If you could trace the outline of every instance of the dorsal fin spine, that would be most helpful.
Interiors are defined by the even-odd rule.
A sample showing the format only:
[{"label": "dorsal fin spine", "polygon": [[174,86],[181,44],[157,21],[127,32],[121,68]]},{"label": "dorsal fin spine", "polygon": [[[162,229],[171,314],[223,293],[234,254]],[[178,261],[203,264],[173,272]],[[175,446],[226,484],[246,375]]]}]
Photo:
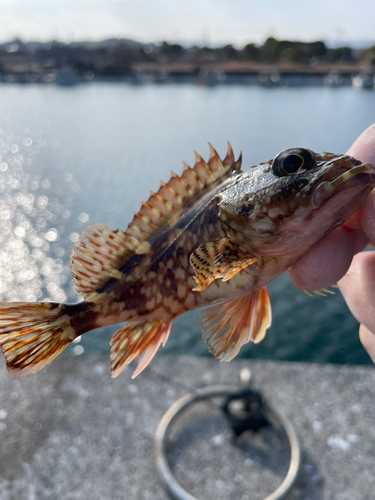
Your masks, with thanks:
[{"label": "dorsal fin spine", "polygon": [[195,151],[194,150],[195,160],[195,165],[193,166],[197,166],[199,164],[205,165],[205,162],[201,156]]},{"label": "dorsal fin spine", "polygon": [[194,168],[190,168],[189,166],[189,171],[188,169],[187,173],[192,175],[195,179],[196,178],[198,177],[196,171],[195,172]]},{"label": "dorsal fin spine", "polygon": [[165,205],[165,201],[164,198],[163,198],[157,193],[156,192],[153,196],[163,205]]},{"label": "dorsal fin spine", "polygon": [[189,196],[193,196],[192,195],[199,186],[198,181],[198,176],[196,172],[192,169],[189,168],[189,170],[186,170],[183,174],[183,178],[187,183]]},{"label": "dorsal fin spine", "polygon": [[205,174],[211,175],[211,170],[210,166],[206,163],[200,155],[194,151],[194,152],[196,156],[196,166],[203,166],[204,170],[204,174],[207,175]]},{"label": "dorsal fin spine", "polygon": [[195,168],[198,174],[200,181],[204,183],[204,179],[206,179],[207,175],[207,171],[203,163],[199,162],[200,163],[196,163],[194,168]]},{"label": "dorsal fin spine", "polygon": [[234,163],[234,157],[232,148],[229,142],[227,142],[227,153],[225,159],[223,160],[223,164],[226,165],[230,165]]},{"label": "dorsal fin spine", "polygon": [[153,208],[152,207],[148,207],[142,206],[141,211],[143,214],[151,220],[153,218],[153,214],[155,213]]},{"label": "dorsal fin spine", "polygon": [[[176,192],[169,181],[168,184],[164,183],[165,182],[160,181],[163,189],[167,191],[169,200],[173,200],[176,196]],[[171,195],[173,196],[170,196]]]},{"label": "dorsal fin spine", "polygon": [[149,221],[148,217],[141,213],[143,212],[139,211],[141,212],[135,212],[134,210],[133,215],[134,217],[139,219],[144,222],[149,223]]},{"label": "dorsal fin spine", "polygon": [[147,202],[141,201],[141,205],[142,209],[143,207],[148,209],[151,210],[152,210],[152,208]]},{"label": "dorsal fin spine", "polygon": [[208,142],[209,150],[210,148],[210,153],[209,160],[210,160],[215,157],[218,157],[218,154],[215,149],[210,142]]},{"label": "dorsal fin spine", "polygon": [[154,208],[152,210],[154,214],[158,217],[162,216],[161,215],[161,213],[158,209]]},{"label": "dorsal fin spine", "polygon": [[170,192],[170,194],[171,192],[173,196],[176,196],[176,192],[173,187],[172,187],[170,183],[169,182],[166,186],[166,187]]},{"label": "dorsal fin spine", "polygon": [[211,169],[215,172],[217,172],[217,178],[219,178],[224,175],[227,171],[227,170],[223,164],[223,163],[218,155],[216,154],[216,155],[211,157],[209,161],[209,165]]},{"label": "dorsal fin spine", "polygon": [[181,194],[181,191],[185,192],[186,190],[186,189],[182,183],[181,180],[181,178],[177,176],[173,177],[170,180],[171,185],[173,186],[176,192]]},{"label": "dorsal fin spine", "polygon": [[133,220],[132,222],[128,224],[128,227],[138,233],[141,233],[141,229],[136,225],[136,221]]},{"label": "dorsal fin spine", "polygon": [[237,160],[234,164],[234,169],[236,170],[240,170],[242,162],[242,151],[241,149],[239,156]]},{"label": "dorsal fin spine", "polygon": [[141,224],[145,226],[146,229],[150,226],[154,228],[154,229],[157,227],[154,222],[150,219],[150,217],[143,214],[141,209],[141,211],[137,213],[134,213],[134,217],[138,219],[141,223]]},{"label": "dorsal fin spine", "polygon": [[130,238],[130,244],[133,248],[134,247],[138,244],[138,239],[132,236]]}]

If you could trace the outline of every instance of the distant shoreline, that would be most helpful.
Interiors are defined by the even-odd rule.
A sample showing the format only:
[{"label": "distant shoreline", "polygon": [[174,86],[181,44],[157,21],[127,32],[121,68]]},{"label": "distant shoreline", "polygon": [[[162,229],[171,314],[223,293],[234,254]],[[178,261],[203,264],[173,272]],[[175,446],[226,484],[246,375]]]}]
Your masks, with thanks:
[{"label": "distant shoreline", "polygon": [[262,45],[248,44],[241,48],[236,48],[231,45],[216,47],[192,46],[188,47],[164,42],[157,44],[143,44],[130,40],[112,39],[93,44],[86,42],[66,44],[55,41],[45,43],[29,42],[25,43],[18,39],[0,45],[0,82],[13,83],[55,83],[59,85],[69,86],[94,80],[121,81],[132,84],[155,83],[190,83],[200,85],[242,84],[249,85],[257,84],[266,86],[287,85],[326,85],[331,86],[352,85],[359,88],[372,88],[374,84],[375,64],[375,46],[360,50],[345,46],[332,48],[327,47],[323,41],[307,42],[280,40],[270,37]]},{"label": "distant shoreline", "polygon": [[[204,62],[181,61],[177,62],[142,62],[133,64],[125,74],[120,74],[113,71],[97,73],[90,71],[78,72],[72,67],[67,65],[57,68],[42,68],[31,65],[20,64],[10,65],[0,74],[0,83],[6,83],[27,84],[31,83],[44,84],[55,84],[63,86],[72,86],[93,81],[122,82],[137,85],[147,84],[186,83],[209,86],[239,84],[247,85],[276,86],[329,86],[333,87],[346,86],[357,86],[363,88],[372,88],[374,84],[375,70],[366,70],[360,65],[355,63],[337,64],[324,63],[312,65],[282,64],[262,64],[244,61]],[[357,78],[358,85],[355,84]]]}]

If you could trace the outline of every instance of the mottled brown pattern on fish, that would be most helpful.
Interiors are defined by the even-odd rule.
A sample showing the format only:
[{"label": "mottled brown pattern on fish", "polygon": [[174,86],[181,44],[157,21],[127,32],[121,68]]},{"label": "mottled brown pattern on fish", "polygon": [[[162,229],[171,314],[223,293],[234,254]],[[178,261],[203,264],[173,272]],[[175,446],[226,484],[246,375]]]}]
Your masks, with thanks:
[{"label": "mottled brown pattern on fish", "polygon": [[[178,221],[157,238],[150,241],[150,249],[147,254],[133,257],[119,269],[124,276],[119,280],[112,279],[99,292],[102,297],[97,301],[97,305],[105,298],[107,293],[113,294],[114,298],[108,313],[112,314],[119,309],[119,304],[127,310],[122,314],[127,315],[127,311],[136,311],[137,316],[142,317],[151,313],[174,316],[196,307],[199,301],[199,296],[191,290],[194,288],[194,272],[189,262],[190,254],[200,243],[220,238],[224,236],[222,225],[217,216],[219,211],[216,200],[211,196],[211,201],[204,211],[199,212],[194,208],[188,211],[185,217]],[[190,224],[185,227],[184,222],[189,220]]]}]

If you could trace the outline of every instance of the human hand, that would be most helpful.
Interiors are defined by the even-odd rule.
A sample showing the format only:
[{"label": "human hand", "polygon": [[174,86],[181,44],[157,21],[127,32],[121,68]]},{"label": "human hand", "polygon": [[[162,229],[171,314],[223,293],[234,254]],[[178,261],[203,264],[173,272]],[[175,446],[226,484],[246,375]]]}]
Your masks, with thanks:
[{"label": "human hand", "polygon": [[[358,253],[368,244],[375,246],[375,189],[368,196],[363,206],[349,220],[333,231],[304,254],[290,270],[290,275],[293,282],[297,287],[309,290],[323,288],[337,282],[341,292],[352,314],[361,324],[359,332],[361,342],[375,364],[375,252]],[[368,162],[375,166],[375,123],[363,132],[346,153],[364,162]]]}]

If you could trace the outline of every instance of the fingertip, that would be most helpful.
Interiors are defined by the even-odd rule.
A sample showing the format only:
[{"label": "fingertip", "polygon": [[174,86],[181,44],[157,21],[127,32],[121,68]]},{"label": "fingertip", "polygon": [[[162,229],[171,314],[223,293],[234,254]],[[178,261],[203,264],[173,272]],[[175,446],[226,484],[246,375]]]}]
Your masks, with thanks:
[{"label": "fingertip", "polygon": [[356,140],[352,145],[347,152],[347,154],[356,158],[363,162],[367,162],[374,165],[375,163],[375,122],[363,132]]},{"label": "fingertip", "polygon": [[[346,227],[354,228],[358,228],[360,223],[365,233],[370,240],[374,240],[375,232],[375,193],[373,190],[368,196],[362,208],[353,215],[345,224]],[[375,166],[375,122],[365,130],[356,140],[352,145],[346,153],[364,163],[369,163]]]}]

